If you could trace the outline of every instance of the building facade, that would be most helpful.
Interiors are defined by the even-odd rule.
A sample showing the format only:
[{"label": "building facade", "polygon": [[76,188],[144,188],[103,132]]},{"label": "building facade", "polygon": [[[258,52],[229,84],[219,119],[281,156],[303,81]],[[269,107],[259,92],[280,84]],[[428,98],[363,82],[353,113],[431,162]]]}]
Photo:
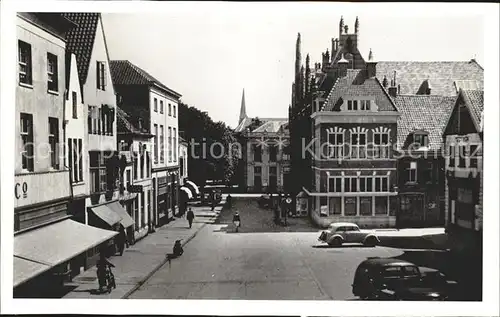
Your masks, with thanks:
[{"label": "building facade", "polygon": [[151,158],[152,146],[151,142],[152,136],[143,125],[141,119],[136,120],[120,108],[121,104],[119,103],[117,115],[118,125],[118,141],[119,153],[121,162],[120,185],[120,200],[122,205],[134,222],[129,222],[126,228],[128,235],[132,241],[136,241],[146,236],[149,231],[153,230],[151,225],[152,213],[153,189],[152,185]]},{"label": "building facade", "polygon": [[[86,224],[99,228],[118,231],[120,224],[125,224],[130,221],[130,217],[119,203],[119,184],[120,164],[117,147],[116,97],[109,69],[109,56],[101,17],[100,13],[66,13],[65,16],[75,22],[78,26],[72,29],[67,36],[68,50],[76,55],[79,78],[82,88],[82,95],[86,120],[85,131],[86,138],[85,142],[88,165],[88,180],[87,184],[89,195],[85,200],[85,209],[81,210],[77,208],[73,211],[75,217]],[[101,251],[110,256],[116,252],[114,241],[110,241],[107,245],[99,246],[87,252],[86,268],[94,265],[98,258]]]},{"label": "building facade", "polygon": [[253,192],[257,193],[268,192],[274,193],[279,192],[283,192],[286,188],[285,184],[288,182],[289,162],[290,159],[288,151],[289,139],[288,120],[285,118],[249,118],[246,114],[245,96],[243,91],[239,123],[235,130],[236,137],[241,147],[242,158],[240,162],[239,176],[240,182],[239,186],[246,192]]},{"label": "building facade", "polygon": [[456,96],[444,96],[423,94],[421,95],[399,95],[394,98],[397,107],[401,115],[398,121],[398,177],[399,199],[399,211],[397,215],[397,227],[419,227],[444,226],[445,183],[444,172],[445,167],[442,137],[447,120],[456,100]]},{"label": "building facade", "polygon": [[[116,233],[91,227],[72,220],[68,210],[68,204],[74,196],[85,195],[85,190],[78,186],[74,180],[74,169],[66,167],[65,150],[66,132],[68,138],[81,140],[82,134],[78,122],[66,123],[67,116],[64,108],[67,103],[66,98],[73,98],[74,94],[65,94],[66,88],[79,90],[78,83],[69,84],[66,77],[66,34],[76,27],[72,21],[57,13],[17,13],[17,35],[18,65],[16,95],[16,135],[14,237],[14,297],[22,297],[29,293],[48,294],[50,287],[60,285],[79,270],[78,265],[73,265],[76,258],[95,246],[112,238]],[[81,114],[80,104],[77,93],[75,100],[76,115]],[[81,176],[82,170],[76,169],[77,178]],[[78,147],[82,142],[77,140]]]},{"label": "building facade", "polygon": [[453,250],[474,255],[481,255],[482,250],[483,196],[483,128],[484,94],[483,90],[461,90],[446,125],[444,140],[447,151],[446,164],[446,194],[445,207],[446,227]]},{"label": "building facade", "polygon": [[178,211],[179,180],[178,109],[178,103],[181,95],[167,87],[144,70],[128,61],[122,60],[120,61],[112,61],[111,71],[117,91],[123,101],[123,110],[133,117],[141,118],[144,125],[153,136],[152,145],[152,181],[153,191],[151,204],[153,208],[151,222],[153,226],[159,226],[169,221]]},{"label": "building facade", "polygon": [[[303,190],[320,197],[333,188],[344,192],[335,195],[345,197],[333,203],[340,207],[332,211],[327,198],[313,198],[310,204],[313,218],[323,223],[330,221],[344,219],[337,216],[330,218],[330,213],[345,216],[346,200],[351,203],[350,220],[369,226],[395,226],[397,219],[400,226],[415,226],[444,224],[444,158],[441,152],[442,144],[438,137],[444,128],[444,120],[460,87],[470,87],[481,88],[483,84],[483,69],[475,60],[460,62],[407,62],[375,61],[371,49],[365,61],[358,48],[360,24],[356,17],[354,32],[350,32],[342,17],[339,24],[339,37],[331,40],[331,51],[324,52],[320,63],[316,63],[311,68],[309,54],[305,60],[305,68],[302,64],[300,33],[296,43],[295,79],[292,88],[292,103],[289,110],[291,149],[291,176],[292,192],[296,194]],[[387,186],[381,183],[382,193],[373,187],[378,196],[389,197],[387,215],[382,214],[382,209],[377,209],[375,201],[371,200],[371,209],[376,208],[372,218],[361,217],[361,197],[358,193],[345,195],[345,178],[348,166],[361,176],[371,172],[376,180],[385,170],[389,177]],[[336,156],[351,154],[353,148],[358,158],[354,157],[341,163],[338,158],[316,159],[318,149],[307,150],[312,141],[317,139],[325,144],[324,151],[331,152]],[[359,157],[359,148],[374,149],[390,145],[392,149],[381,157],[370,159]],[[319,174],[333,168],[341,175],[338,185],[328,186]],[[421,155],[420,160],[409,156],[408,146],[412,143],[423,143],[416,149],[412,147],[412,153]],[[364,198],[365,216],[369,215],[370,199]],[[359,180],[354,180],[357,192],[361,190]],[[430,108],[435,107],[436,115],[429,114]],[[350,150],[342,147],[341,143],[348,143]],[[316,214],[323,215],[324,221],[320,221]],[[349,135],[355,135],[354,143],[349,139]],[[336,180],[338,175],[328,171]],[[321,132],[322,127],[329,132]],[[350,195],[358,197],[346,199]],[[374,197],[381,203],[383,199]]]}]

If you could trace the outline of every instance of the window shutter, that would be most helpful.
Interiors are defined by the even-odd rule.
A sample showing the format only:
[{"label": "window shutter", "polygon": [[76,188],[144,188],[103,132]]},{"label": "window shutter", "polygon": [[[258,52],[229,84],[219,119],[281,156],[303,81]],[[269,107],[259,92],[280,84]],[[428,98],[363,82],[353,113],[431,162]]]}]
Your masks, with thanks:
[{"label": "window shutter", "polygon": [[96,61],[96,88],[99,89],[100,87],[100,65],[99,61]]},{"label": "window shutter", "polygon": [[103,89],[104,91],[107,83],[106,80],[107,79],[106,72],[106,67],[104,62],[101,63],[102,68],[103,80],[102,87],[103,85]]}]

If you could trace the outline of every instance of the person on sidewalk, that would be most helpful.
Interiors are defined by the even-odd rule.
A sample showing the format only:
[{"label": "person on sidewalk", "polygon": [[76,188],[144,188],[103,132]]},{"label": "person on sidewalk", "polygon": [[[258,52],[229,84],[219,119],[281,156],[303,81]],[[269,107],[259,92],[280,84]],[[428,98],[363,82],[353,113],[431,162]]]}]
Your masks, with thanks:
[{"label": "person on sidewalk", "polygon": [[122,256],[124,251],[125,245],[126,243],[128,248],[128,245],[127,237],[124,226],[121,223],[119,229],[119,235],[118,233],[117,240],[118,250],[120,254],[120,256]]},{"label": "person on sidewalk", "polygon": [[191,229],[192,228],[192,224],[195,217],[195,216],[191,208],[189,208],[189,209],[186,216],[189,224],[189,228]]},{"label": "person on sidewalk", "polygon": [[96,265],[97,269],[97,274],[99,285],[99,292],[103,292],[105,287],[107,286],[107,279],[106,273],[107,275],[107,269],[111,267],[115,267],[112,263],[108,261],[103,251],[100,252],[100,257]]}]

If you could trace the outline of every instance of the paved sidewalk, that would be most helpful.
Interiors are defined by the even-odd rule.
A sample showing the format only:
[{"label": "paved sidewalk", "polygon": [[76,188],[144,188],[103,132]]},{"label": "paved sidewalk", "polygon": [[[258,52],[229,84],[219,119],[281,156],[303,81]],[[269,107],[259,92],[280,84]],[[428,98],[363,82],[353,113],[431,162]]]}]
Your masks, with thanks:
[{"label": "paved sidewalk", "polygon": [[139,287],[155,272],[167,262],[166,255],[172,251],[175,240],[181,239],[183,245],[187,244],[207,223],[213,223],[220,213],[225,199],[212,211],[210,206],[191,206],[195,216],[192,228],[190,230],[186,218],[177,218],[169,223],[157,229],[155,233],[150,234],[139,241],[134,245],[125,250],[122,256],[113,256],[108,260],[116,266],[113,270],[117,287],[111,293],[99,294],[96,267],[94,266],[76,277],[68,285],[76,288],[66,295],[62,298],[106,299],[117,299],[126,298]]}]

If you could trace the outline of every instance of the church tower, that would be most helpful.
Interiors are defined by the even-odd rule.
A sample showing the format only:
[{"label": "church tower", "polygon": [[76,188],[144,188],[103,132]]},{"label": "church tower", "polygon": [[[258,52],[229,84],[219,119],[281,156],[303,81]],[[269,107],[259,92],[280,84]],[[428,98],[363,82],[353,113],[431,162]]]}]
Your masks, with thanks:
[{"label": "church tower", "polygon": [[241,105],[240,111],[239,122],[237,123],[240,123],[245,119],[247,118],[246,109],[245,100],[245,96],[244,89],[243,89]]}]

